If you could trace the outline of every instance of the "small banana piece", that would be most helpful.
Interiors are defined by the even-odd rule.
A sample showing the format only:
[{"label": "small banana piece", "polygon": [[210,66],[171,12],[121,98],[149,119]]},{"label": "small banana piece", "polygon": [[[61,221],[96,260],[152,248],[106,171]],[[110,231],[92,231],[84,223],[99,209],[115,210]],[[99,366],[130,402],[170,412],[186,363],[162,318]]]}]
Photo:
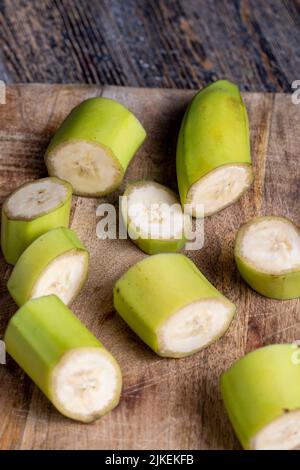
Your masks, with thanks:
[{"label": "small banana piece", "polygon": [[299,348],[294,344],[281,344],[277,345],[266,346],[248,354],[237,362],[221,376],[221,391],[226,409],[234,429],[244,449],[259,450],[288,450],[300,448],[300,359]]},{"label": "small banana piece", "polygon": [[17,312],[10,320],[4,338],[7,351],[62,414],[72,419],[88,423],[93,421],[117,406],[120,397],[122,380],[120,368],[116,361],[98,340],[55,295],[51,295],[28,301]]},{"label": "small banana piece", "polygon": [[221,336],[227,330],[235,312],[235,306],[216,289],[209,282],[191,261],[185,255],[168,253],[154,255],[146,258],[130,268],[117,282],[114,289],[114,305],[117,311],[125,321],[142,340],[160,356],[177,358],[190,355],[207,346]]},{"label": "small banana piece", "polygon": [[135,116],[121,104],[111,99],[97,97],[86,100],[73,109],[64,121],[51,141],[45,155],[45,161],[49,174],[67,180],[72,186],[75,194],[83,196],[101,196],[109,194],[121,184],[124,174],[130,161],[146,137],[146,132]]},{"label": "small banana piece", "polygon": [[236,237],[235,250],[235,258],[238,269],[244,280],[256,291],[265,296],[277,299],[288,299],[300,297],[300,230],[294,223],[283,217],[271,216],[255,218],[240,228]]},{"label": "small banana piece", "polygon": [[14,265],[25,249],[37,238],[48,231],[57,227],[67,227],[69,222],[72,194],[72,188],[70,184],[55,177],[49,177],[30,182],[23,185],[13,192],[5,201],[2,208],[1,235],[1,245],[4,257],[7,262]]},{"label": "small banana piece", "polygon": [[184,116],[179,134],[177,149],[177,175],[181,204],[186,206],[190,214],[195,217],[199,217],[198,206],[203,206],[205,217],[215,213],[235,202],[248,189],[252,182],[253,176],[251,165],[248,118],[246,109],[237,86],[225,80],[220,80],[206,87],[197,94],[190,103]]},{"label": "small banana piece", "polygon": [[65,228],[58,228],[50,231],[36,239],[23,253],[20,257],[13,270],[7,284],[8,289],[15,302],[20,306],[30,299],[52,294],[57,295],[66,305],[70,304],[80,291],[87,277],[89,257],[88,252],[72,230]]},{"label": "small banana piece", "polygon": [[122,215],[130,237],[132,240],[140,249],[149,254],[154,254],[164,252],[175,252],[180,250],[184,245],[191,226],[190,215],[184,215],[180,204],[175,193],[163,185],[150,181],[141,181],[128,185],[121,200]]}]

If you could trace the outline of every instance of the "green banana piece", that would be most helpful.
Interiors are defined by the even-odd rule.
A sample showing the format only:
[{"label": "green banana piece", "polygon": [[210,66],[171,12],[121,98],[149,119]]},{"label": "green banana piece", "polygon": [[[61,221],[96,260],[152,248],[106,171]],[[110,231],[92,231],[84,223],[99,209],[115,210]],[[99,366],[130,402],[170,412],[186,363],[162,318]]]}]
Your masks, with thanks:
[{"label": "green banana piece", "polygon": [[111,193],[121,184],[124,174],[131,159],[143,142],[146,136],[146,132],[135,116],[121,104],[111,99],[98,97],[86,100],[73,109],[64,121],[50,142],[45,155],[45,161],[50,175],[54,175],[69,181],[73,187],[74,193],[83,196],[101,196]]},{"label": "green banana piece", "polygon": [[179,134],[177,146],[177,176],[180,196],[182,205],[186,205],[191,214],[197,218],[197,205],[204,205],[204,215],[207,216],[217,212],[236,201],[249,187],[253,179],[253,175],[251,165],[248,118],[246,109],[237,86],[225,80],[215,82],[198,92],[189,105],[183,119]]},{"label": "green banana piece", "polygon": [[284,300],[300,297],[300,230],[294,223],[284,217],[270,216],[256,218],[243,225],[239,230],[236,239],[234,253],[236,263],[239,271],[243,279],[257,292],[267,297]]},{"label": "green banana piece", "polygon": [[176,252],[183,248],[186,242],[189,231],[191,227],[191,220],[189,215],[183,214],[182,209],[175,193],[168,188],[158,183],[150,181],[141,181],[128,184],[121,200],[122,216],[130,237],[135,244],[143,251],[148,254],[155,254],[165,252]]},{"label": "green banana piece", "polygon": [[131,267],[117,282],[114,289],[114,305],[118,313],[139,337],[158,355],[166,357],[181,357],[190,355],[207,346],[221,336],[227,330],[235,312],[235,306],[218,291],[186,256],[172,253],[154,255],[146,258]]},{"label": "green banana piece", "polygon": [[50,231],[36,239],[23,253],[20,257],[13,270],[7,284],[8,291],[19,307],[30,299],[47,295],[54,294],[67,304],[70,304],[79,293],[87,277],[88,270],[89,256],[88,252],[76,235],[71,229],[65,228],[58,228]]},{"label": "green banana piece", "polygon": [[48,231],[57,227],[67,227],[69,224],[69,220],[72,196],[72,188],[70,184],[55,177],[49,177],[26,183],[13,192],[5,201],[2,208],[1,233],[1,247],[5,260],[10,264],[14,265],[25,249],[37,238]]},{"label": "green banana piece", "polygon": [[116,361],[100,342],[56,296],[52,295],[31,300],[24,304],[10,320],[5,335],[6,350],[62,414],[72,419],[84,422],[91,422],[103,415],[115,407],[119,401],[122,383],[121,371]]},{"label": "green banana piece", "polygon": [[237,362],[221,376],[221,391],[225,406],[234,429],[244,449],[260,449],[267,450],[292,449],[300,446],[300,351],[295,344],[281,344],[264,347],[248,354]]}]

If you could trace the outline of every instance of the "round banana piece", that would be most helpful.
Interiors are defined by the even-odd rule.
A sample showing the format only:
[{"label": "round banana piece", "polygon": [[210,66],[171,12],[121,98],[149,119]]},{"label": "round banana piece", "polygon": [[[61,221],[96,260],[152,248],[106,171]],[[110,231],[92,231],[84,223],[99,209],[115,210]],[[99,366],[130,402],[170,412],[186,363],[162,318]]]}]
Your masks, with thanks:
[{"label": "round banana piece", "polygon": [[150,181],[141,181],[128,185],[121,200],[122,215],[129,235],[133,242],[143,251],[149,254],[154,254],[164,252],[178,252],[185,244],[187,236],[191,227],[191,220],[189,215],[184,215],[181,206],[175,193],[168,188],[158,183]]},{"label": "round banana piece", "polygon": [[234,429],[244,449],[259,450],[290,450],[300,447],[300,349],[294,344],[281,344],[264,347],[248,354],[237,362],[221,376],[221,391],[225,406]]},{"label": "round banana piece", "polygon": [[49,177],[26,183],[13,192],[5,201],[2,207],[1,236],[1,246],[4,257],[7,262],[14,265],[25,249],[37,238],[48,231],[57,227],[67,227],[69,224],[69,220],[72,196],[72,188],[70,184],[55,177]]},{"label": "round banana piece", "polygon": [[66,305],[71,303],[80,291],[87,277],[88,271],[89,256],[88,252],[76,235],[71,229],[63,228],[58,228],[50,231],[36,239],[23,253],[20,257],[13,270],[7,284],[8,291],[19,307],[30,299],[53,294],[58,296]]},{"label": "round banana piece", "polygon": [[239,271],[244,280],[255,290],[259,293],[267,297],[278,299],[289,299],[300,297],[300,230],[294,223],[283,217],[271,216],[255,218],[241,227],[238,232],[236,239],[234,254],[236,263]]},{"label": "round banana piece", "polygon": [[117,406],[120,397],[122,380],[120,368],[113,357],[98,340],[56,296],[52,295],[31,300],[24,304],[10,320],[4,338],[7,351],[62,414],[72,419],[84,422],[92,422]]},{"label": "round banana piece", "polygon": [[160,356],[177,358],[190,355],[207,346],[225,333],[235,313],[235,306],[216,289],[203,275],[192,262],[185,255],[168,253],[154,255],[146,258],[130,268],[117,282],[114,289],[114,305],[118,313],[139,337]]},{"label": "round banana piece", "polygon": [[124,174],[130,161],[146,137],[146,133],[141,124],[133,114],[121,104],[111,99],[98,97],[86,100],[73,109],[64,121],[51,141],[45,155],[45,161],[50,175],[57,176],[68,181],[72,186],[75,194],[83,196],[101,196],[109,194],[121,184]]},{"label": "round banana piece", "polygon": [[189,105],[184,116],[179,134],[177,149],[177,176],[180,196],[182,205],[186,205],[189,212],[195,217],[199,216],[198,207],[203,207],[205,217],[215,213],[235,202],[248,189],[252,182],[253,176],[251,165],[248,118],[246,109],[237,86],[225,80],[220,80],[206,87],[195,96]]}]

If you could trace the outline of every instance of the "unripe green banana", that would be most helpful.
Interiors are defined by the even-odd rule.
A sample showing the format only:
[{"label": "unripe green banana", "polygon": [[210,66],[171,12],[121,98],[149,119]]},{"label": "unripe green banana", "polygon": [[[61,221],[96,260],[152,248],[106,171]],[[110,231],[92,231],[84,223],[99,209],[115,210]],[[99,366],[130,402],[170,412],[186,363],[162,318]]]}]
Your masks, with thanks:
[{"label": "unripe green banana", "polygon": [[128,184],[121,201],[122,215],[129,235],[132,240],[140,249],[149,254],[155,254],[165,252],[177,252],[184,246],[191,226],[191,220],[189,215],[184,215],[181,207],[175,193],[168,188],[155,182],[149,181],[141,181]]},{"label": "unripe green banana", "polygon": [[24,304],[10,320],[5,335],[6,350],[62,414],[70,418],[84,422],[91,422],[113,409],[119,402],[122,381],[120,368],[114,358],[63,303],[56,296],[52,295],[31,300]]},{"label": "unripe green banana", "polygon": [[237,266],[240,273],[244,280],[255,290],[261,294],[268,297],[278,299],[289,299],[300,297],[300,231],[298,227],[289,220],[283,217],[271,216],[255,218],[240,228],[237,234],[234,253]]},{"label": "unripe green banana", "polygon": [[203,275],[197,268],[192,261],[182,254],[155,254],[133,265],[117,282],[114,289],[114,305],[117,311],[125,321],[142,340],[160,356],[171,357],[181,357],[190,355],[207,346],[222,335],[227,330],[235,312],[235,306],[218,291]]},{"label": "unripe green banana", "polygon": [[86,100],[73,109],[64,121],[51,141],[45,155],[45,160],[49,174],[57,176],[70,182],[75,194],[85,196],[101,196],[111,193],[121,184],[124,174],[130,161],[146,137],[146,132],[135,116],[121,104],[111,99],[98,97]]},{"label": "unripe green banana", "polygon": [[286,344],[281,344],[264,347],[250,353],[237,362],[221,376],[221,391],[225,406],[235,431],[241,443],[245,449],[266,450],[289,450],[300,446],[300,352],[296,345]]},{"label": "unripe green banana", "polygon": [[63,228],[58,228],[50,231],[37,238],[23,253],[20,257],[13,270],[7,284],[8,291],[18,305],[20,306],[30,299],[52,294],[57,295],[65,304],[70,304],[80,291],[87,277],[88,269],[89,256],[88,252],[76,235],[71,229]]},{"label": "unripe green banana", "polygon": [[253,177],[251,165],[248,118],[246,109],[237,86],[225,80],[221,80],[214,83],[201,90],[193,99],[189,105],[184,116],[179,134],[177,149],[177,176],[180,196],[182,205],[188,205],[191,214],[197,218],[197,205],[204,205],[204,215],[207,216],[217,212],[236,201],[249,187],[252,182]]},{"label": "unripe green banana", "polygon": [[48,231],[57,227],[67,227],[69,222],[72,194],[72,188],[70,184],[54,177],[49,177],[30,182],[23,185],[13,192],[5,201],[2,208],[1,235],[1,246],[4,257],[7,262],[14,265],[25,249],[37,238]]}]

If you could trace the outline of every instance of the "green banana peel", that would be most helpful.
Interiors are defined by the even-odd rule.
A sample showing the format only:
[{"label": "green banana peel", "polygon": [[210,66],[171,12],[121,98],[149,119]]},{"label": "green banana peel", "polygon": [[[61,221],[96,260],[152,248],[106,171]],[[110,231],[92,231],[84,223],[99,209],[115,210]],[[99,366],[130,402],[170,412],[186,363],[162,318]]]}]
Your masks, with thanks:
[{"label": "green banana peel", "polygon": [[237,362],[221,376],[221,391],[226,409],[234,429],[244,449],[290,449],[300,445],[300,360],[299,348],[294,344],[281,344],[277,345],[266,346],[248,354]]},{"label": "green banana peel", "polygon": [[111,193],[121,184],[124,174],[130,161],[145,139],[146,133],[141,124],[133,114],[121,104],[109,98],[96,97],[86,100],[73,109],[64,121],[52,139],[46,151],[45,160],[49,174],[63,178],[71,183],[75,194],[83,196],[101,196]]},{"label": "green banana peel", "polygon": [[70,418],[84,422],[92,422],[118,405],[122,383],[121,371],[116,361],[100,342],[56,296],[52,295],[31,300],[24,304],[10,320],[4,338],[7,351],[62,414]]},{"label": "green banana peel", "polygon": [[253,178],[251,164],[248,117],[246,109],[237,86],[225,80],[219,80],[206,87],[196,94],[187,109],[183,119],[179,134],[177,146],[177,175],[179,191],[182,205],[187,205],[192,215],[197,217],[197,205],[204,205],[204,215],[207,216],[219,211],[236,201],[251,185]]},{"label": "green banana peel", "polygon": [[[36,180],[26,183],[20,187],[10,195],[4,203],[2,209],[1,232],[1,246],[4,257],[7,263],[14,265],[17,261],[25,249],[38,237],[50,230],[59,227],[68,227],[69,223],[70,212],[72,196],[72,188],[70,184],[54,177]],[[18,201],[15,200],[20,194],[24,196],[26,190],[25,198],[22,202],[27,201],[26,217],[18,212]],[[39,197],[44,198],[46,194],[49,200],[54,197],[53,204],[45,208],[43,204],[47,201],[39,201]],[[55,194],[63,187],[63,190],[60,198],[55,198]],[[45,193],[40,195],[37,188],[44,187]],[[33,215],[30,215],[29,206],[32,206]]]},{"label": "green banana peel", "polygon": [[216,289],[203,275],[192,262],[185,255],[168,253],[154,255],[146,258],[131,267],[117,282],[114,289],[114,305],[118,313],[139,337],[157,354],[164,357],[182,357],[190,355],[207,346],[221,336],[227,330],[235,312],[235,306]]},{"label": "green banana peel", "polygon": [[[300,297],[300,229],[291,221],[283,217],[273,216],[267,216],[265,217],[258,217],[241,226],[238,232],[236,239],[234,253],[236,264],[243,279],[257,292],[267,297],[282,300],[290,299]],[[258,258],[260,252],[262,259]],[[280,265],[280,259],[282,259],[282,265]]]},{"label": "green banana peel", "polygon": [[19,306],[23,305],[29,299],[51,294],[55,294],[63,300],[66,304],[70,304],[79,293],[86,280],[88,271],[89,256],[88,252],[75,233],[71,229],[65,228],[58,228],[50,231],[36,239],[22,254],[16,264],[7,283],[7,287],[11,296]]}]

